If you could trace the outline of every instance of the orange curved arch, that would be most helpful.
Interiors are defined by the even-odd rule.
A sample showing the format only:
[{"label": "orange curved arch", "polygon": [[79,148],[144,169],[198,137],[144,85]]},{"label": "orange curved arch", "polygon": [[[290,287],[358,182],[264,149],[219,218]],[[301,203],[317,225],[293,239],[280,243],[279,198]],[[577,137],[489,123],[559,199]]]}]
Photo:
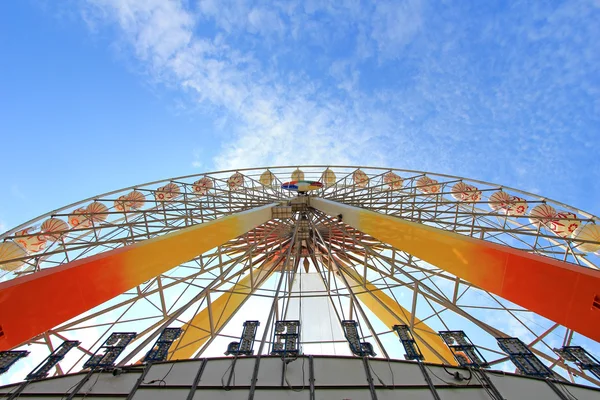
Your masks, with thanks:
[{"label": "orange curved arch", "polygon": [[175,232],[89,257],[29,275],[16,278],[0,284],[0,351],[13,348],[30,339],[101,304],[170,269],[228,241],[271,219],[271,209],[275,203],[205,223],[187,227]]},{"label": "orange curved arch", "polygon": [[477,286],[586,336],[600,342],[600,270],[583,267],[489,242],[359,208],[319,198],[311,198],[310,205],[332,216],[342,214],[345,223],[382,241],[390,244]]}]

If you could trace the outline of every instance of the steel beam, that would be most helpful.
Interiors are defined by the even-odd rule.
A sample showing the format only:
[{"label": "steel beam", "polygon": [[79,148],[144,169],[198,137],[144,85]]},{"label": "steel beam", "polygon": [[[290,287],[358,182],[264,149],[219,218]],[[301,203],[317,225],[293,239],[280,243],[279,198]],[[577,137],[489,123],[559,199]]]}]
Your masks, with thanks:
[{"label": "steel beam", "polygon": [[255,227],[271,219],[272,204],[205,223],[183,228],[178,231],[61,265],[57,267],[14,279],[0,284],[0,307],[3,311],[0,322],[4,332],[0,339],[0,350],[10,349],[136,286],[233,238],[243,234]]},{"label": "steel beam", "polygon": [[593,305],[600,297],[600,271],[529,253],[508,247],[397,218],[319,198],[311,198],[311,206],[329,215],[342,215],[345,223],[382,241],[390,244],[477,286],[576,331],[596,341],[600,341],[600,309]]}]

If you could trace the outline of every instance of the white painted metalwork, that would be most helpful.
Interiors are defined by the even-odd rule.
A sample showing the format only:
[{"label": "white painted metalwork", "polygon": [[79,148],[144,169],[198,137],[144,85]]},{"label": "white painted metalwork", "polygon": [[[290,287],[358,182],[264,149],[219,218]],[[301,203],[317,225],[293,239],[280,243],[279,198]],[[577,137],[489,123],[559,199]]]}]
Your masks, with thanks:
[{"label": "white painted metalwork", "polygon": [[[329,216],[307,207],[306,199],[281,189],[281,184],[290,181],[299,168],[307,181],[328,178],[325,186],[313,195],[561,260],[587,268],[600,267],[599,254],[581,250],[593,248],[595,242],[566,235],[542,217],[530,214],[537,205],[548,205],[567,216],[577,227],[600,223],[596,216],[535,194],[482,181],[428,172],[360,166],[320,166],[275,167],[259,168],[212,172],[146,183],[99,195],[47,213],[0,235],[0,241],[16,242],[44,235],[45,248],[1,261],[12,270],[0,270],[0,282],[40,271],[228,215],[279,201],[285,208],[273,213],[276,219],[156,277],[94,309],[60,325],[20,346],[31,351],[32,364],[41,361],[64,340],[78,340],[82,343],[57,365],[54,376],[76,372],[113,331],[135,331],[139,334],[124,353],[123,365],[140,360],[165,326],[181,326],[206,309],[211,321],[206,342],[194,352],[195,359],[224,353],[227,343],[238,339],[242,320],[261,320],[259,354],[266,355],[270,347],[272,324],[267,324],[268,310],[273,309],[273,320],[310,319],[307,314],[315,313],[333,323],[328,334],[319,339],[303,333],[300,339],[304,354],[316,354],[315,349],[325,349],[325,354],[350,354],[344,337],[340,337],[339,322],[350,319],[360,321],[362,339],[373,343],[376,353],[390,359],[402,358],[402,351],[391,327],[384,326],[355,295],[369,292],[366,281],[411,311],[411,317],[396,316],[414,330],[416,317],[437,330],[464,330],[484,354],[492,368],[515,369],[494,342],[496,336],[519,336],[552,371],[570,381],[596,385],[600,382],[592,375],[559,357],[552,348],[580,344],[594,353],[600,346],[568,329],[476,287],[440,269],[344,224],[338,216]],[[250,275],[252,297],[230,316],[218,313],[212,305],[219,297],[229,295],[236,282]],[[83,214],[84,222],[58,231],[40,232],[40,226],[50,218],[66,221],[77,211],[95,203],[99,213]],[[335,272],[336,268],[351,268],[364,280],[354,284]],[[279,261],[266,281],[257,280],[259,270],[275,257]],[[493,195],[501,191],[513,202],[503,208]],[[25,366],[9,378],[14,381],[27,375]],[[345,261],[342,266],[332,264],[332,255],[338,255]],[[525,205],[529,208],[523,213],[507,209]],[[310,282],[311,291],[303,290],[301,282]],[[361,398],[359,390],[347,398]],[[65,382],[73,382],[74,377],[65,377]],[[225,317],[228,324],[218,324]]]}]

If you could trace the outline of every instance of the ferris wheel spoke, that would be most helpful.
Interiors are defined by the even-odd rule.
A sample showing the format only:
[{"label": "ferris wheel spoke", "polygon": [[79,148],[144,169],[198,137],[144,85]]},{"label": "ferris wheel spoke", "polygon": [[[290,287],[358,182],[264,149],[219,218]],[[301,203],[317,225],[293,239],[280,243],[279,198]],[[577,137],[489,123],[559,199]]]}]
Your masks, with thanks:
[{"label": "ferris wheel spoke", "polygon": [[[110,312],[124,306],[135,302],[142,298],[145,298],[161,292],[160,287],[152,287],[152,281],[146,285],[140,285],[136,287],[136,296],[126,298],[115,304],[73,321],[55,328],[57,330],[67,330],[76,325]],[[239,261],[242,257],[238,257],[224,262],[224,264],[206,268],[185,277],[180,278],[169,276],[163,276],[172,281],[162,286],[162,291],[166,290],[181,284],[185,284],[187,286],[181,292],[175,300],[172,307],[176,305],[178,301],[193,284],[194,280],[206,274],[212,274],[212,271],[218,269],[223,266]],[[194,267],[193,271],[198,271]]]},{"label": "ferris wheel spoke", "polygon": [[[392,265],[395,263],[400,263],[402,267],[398,269],[414,284],[418,284],[426,279],[431,281],[431,276],[434,275],[447,279],[455,280],[456,277],[446,276],[444,270],[437,273],[429,269],[421,268],[418,264],[414,262],[412,255],[408,254],[407,257],[407,262],[387,257],[373,250],[373,248],[368,244],[361,241],[357,240],[356,236],[348,232],[345,227],[341,226],[338,228],[349,235],[348,236],[352,238],[355,246],[365,249],[365,260],[361,260],[350,254],[346,253],[346,255],[349,259],[359,263],[363,263],[372,270],[378,272],[381,278],[388,277],[392,274]],[[406,266],[419,270],[424,273],[424,277],[420,279],[415,279],[413,275],[402,271]],[[389,269],[383,271],[378,267],[373,264],[367,263],[366,259],[367,255],[371,260],[377,260],[383,267],[383,261],[391,262],[393,264],[389,264]],[[444,293],[438,288],[437,288],[440,293]],[[366,276],[366,269],[365,271],[365,278]],[[462,281],[466,284],[469,283]],[[449,298],[445,296],[447,300]]]},{"label": "ferris wheel spoke", "polygon": [[[406,317],[410,313],[398,303],[390,298],[382,292],[373,290],[373,285],[364,279],[349,266],[334,255],[329,252],[331,261],[322,263],[329,269],[334,269],[340,272],[342,277],[345,281],[345,285],[349,292],[354,295],[355,286],[360,286],[366,292],[363,294],[359,294],[358,297],[365,296],[373,312],[388,325],[391,326],[398,322],[408,323]],[[447,347],[443,346],[439,337],[433,330],[425,325],[421,327],[420,332],[416,334],[421,344],[432,353],[429,355],[439,359],[445,362],[451,362],[452,358],[448,351]],[[323,240],[318,231],[316,232],[322,242]],[[353,284],[349,284],[347,279],[351,280]]]},{"label": "ferris wheel spoke", "polygon": [[[376,290],[372,287],[370,282],[363,282],[359,275],[352,271],[352,269],[340,260],[336,260],[334,256],[333,261],[337,263],[337,267],[345,277],[351,279],[355,286],[361,286],[365,293],[359,294],[359,298],[365,297],[365,302],[369,297],[376,302],[367,302],[373,305],[372,311],[389,326],[395,325],[391,321],[398,322],[409,323],[412,317],[410,312],[381,291]],[[447,348],[441,345],[437,333],[419,320],[415,325],[419,325],[419,329],[415,332],[415,336],[419,339],[421,344],[431,351],[430,358],[437,358],[445,362],[452,363],[452,359],[447,352]],[[355,289],[349,284],[349,290],[354,293]]]},{"label": "ferris wheel spoke", "polygon": [[[550,291],[548,287],[533,286],[529,290],[540,291],[538,298],[556,297],[557,292],[564,295],[565,288],[569,287],[566,280],[568,276],[578,279],[589,279],[592,288],[594,280],[599,280],[600,276],[588,275],[585,270],[567,269],[563,265],[552,263],[549,259],[533,255],[526,256],[516,253],[510,252],[500,247],[493,247],[485,242],[470,242],[468,237],[456,235],[450,236],[422,228],[417,225],[411,225],[399,219],[387,219],[372,212],[320,199],[314,199],[311,203],[316,208],[331,215],[344,215],[344,220],[351,225],[399,248],[406,250],[422,259],[459,276],[467,274],[466,279],[479,286],[497,293],[504,290],[482,275],[478,278],[472,266],[482,263],[486,265],[494,265],[494,260],[505,259],[521,265],[530,265],[527,269],[517,268],[515,264],[504,264],[503,274],[508,271],[514,271],[514,278],[525,279],[525,275],[542,267],[546,279],[551,274],[562,275],[554,284],[559,286]],[[575,304],[556,303],[554,308],[548,309],[545,303],[538,303],[528,294],[524,298],[525,292],[504,292],[504,297],[509,294],[509,299],[526,305],[533,310],[559,322],[570,324],[575,323],[580,331],[592,338],[597,336],[596,331],[586,324],[592,321],[571,321],[558,311],[563,306],[571,307]],[[588,313],[593,312],[583,301],[577,307],[578,312]],[[418,238],[423,238],[423,246],[435,244],[437,251],[432,253],[422,247]],[[387,230],[381,230],[377,226],[385,226]],[[584,288],[580,286],[576,291],[580,292]],[[449,246],[448,240],[456,242]],[[456,254],[456,249],[465,249]],[[488,269],[485,276],[493,272]],[[435,243],[436,237],[441,241]],[[485,255],[486,261],[481,258]]]},{"label": "ferris wheel spoke", "polygon": [[[583,291],[569,288],[567,279],[553,279],[544,293],[544,278],[534,282],[536,264],[525,263],[507,280],[489,275],[495,263],[484,255],[468,255],[460,245],[466,243],[502,253],[594,277],[600,263],[600,221],[594,216],[564,204],[504,186],[448,175],[397,169],[351,166],[287,166],[210,172],[142,184],[83,200],[49,213],[0,235],[0,280],[31,279],[60,270],[71,263],[80,263],[184,233],[191,228],[209,225],[258,207],[265,207],[262,224],[216,241],[211,247],[115,292],[115,296],[27,339],[25,346],[51,353],[62,340],[81,340],[74,356],[53,368],[54,375],[77,370],[108,335],[117,331],[139,332],[119,364],[137,362],[165,327],[183,327],[184,333],[169,352],[169,359],[204,357],[221,352],[224,340],[237,340],[239,318],[257,319],[261,322],[262,338],[256,338],[259,355],[269,354],[275,320],[298,319],[303,333],[311,332],[311,317],[321,322],[324,312],[332,321],[325,338],[317,338],[311,333],[301,338],[301,344],[311,349],[319,343],[343,354],[342,320],[356,320],[360,339],[369,341],[385,359],[401,354],[392,325],[406,324],[424,350],[427,360],[454,363],[454,358],[438,335],[439,330],[464,329],[495,367],[507,368],[509,358],[494,346],[496,337],[521,336],[526,344],[549,368],[572,382],[600,383],[588,372],[573,367],[555,353],[551,345],[587,345],[588,340],[573,333],[590,319],[579,315],[567,321],[519,299],[526,296],[553,304],[570,293],[582,295]],[[290,182],[317,182],[313,195],[289,193]],[[61,282],[51,300],[61,299],[70,284]],[[413,246],[416,231],[427,233],[421,246]],[[323,201],[335,201],[340,210],[323,210]],[[355,216],[375,215],[367,228]],[[440,238],[456,240],[446,248]],[[318,305],[303,313],[302,304]],[[308,227],[299,232],[300,221],[308,221]],[[398,223],[414,231],[397,230]],[[465,258],[467,265],[453,252],[452,248]]]},{"label": "ferris wheel spoke", "polygon": [[[433,290],[426,285],[422,284],[425,279],[417,279],[408,273],[407,275],[412,281],[414,285],[425,288],[427,292],[420,291],[420,293],[428,302],[432,300],[445,308],[443,309],[453,309],[454,312],[458,312],[474,321],[466,312],[459,308],[449,306],[448,303],[449,299],[443,293],[437,285],[433,285],[437,290]],[[489,331],[490,327],[485,324],[483,324],[479,321],[476,321],[477,325],[481,326],[485,329]],[[370,269],[382,273],[379,269],[370,264],[367,264]],[[456,300],[452,304],[456,305],[457,301],[461,296],[457,296]],[[499,310],[505,310],[504,305],[500,308],[495,308]],[[413,300],[413,309],[416,304],[415,300]],[[431,309],[435,310],[435,308],[429,303]],[[466,291],[472,285],[470,285],[464,290]],[[355,259],[355,261],[359,262],[361,260]],[[431,297],[432,294],[438,297]],[[407,284],[402,283],[403,286]],[[416,264],[412,265],[416,267]],[[448,329],[447,325],[445,329]]]},{"label": "ferris wheel spoke", "polygon": [[[239,280],[245,272],[260,268],[265,262],[271,262],[269,258],[269,253],[259,258],[253,267],[249,262],[253,256],[255,250],[269,238],[269,233],[278,229],[276,224],[262,238],[247,249],[241,256],[237,258],[237,262],[233,263],[223,271],[224,266],[220,261],[217,267],[222,271],[221,275],[211,280],[209,284],[201,288],[201,292],[195,296],[183,306],[169,314],[169,318],[162,321],[161,327],[163,328],[178,320],[181,315],[194,304],[201,300],[204,300],[208,294],[222,286],[231,283],[236,280],[233,288],[228,290],[228,292],[234,292],[237,285],[253,292],[257,287],[257,283],[262,283],[266,277],[256,273],[253,280],[251,272],[243,281],[244,283],[239,282]],[[198,304],[196,311],[189,322],[182,322],[188,325],[181,338],[177,350],[180,353],[174,353],[170,357],[180,358],[182,351],[186,351],[189,357],[197,347],[192,347],[202,344],[202,340],[206,338],[206,335],[201,335],[199,339],[197,334],[190,339],[189,329],[196,329],[202,331],[207,331],[202,324],[198,324],[195,320],[207,319],[202,315],[197,313],[209,313],[209,323],[213,318],[213,314],[214,302],[201,310],[202,303]],[[123,364],[132,359],[133,355],[139,353],[161,330],[157,329],[145,337],[141,344],[128,356],[121,363]],[[272,246],[278,246],[282,243],[273,243]],[[238,268],[236,273],[233,268]],[[208,332],[214,332],[213,328]],[[225,297],[219,299],[221,302]],[[233,242],[238,241],[234,238]],[[143,336],[139,336],[140,340]]]},{"label": "ferris wheel spoke", "polygon": [[[176,236],[168,235],[161,236],[159,241],[143,242],[142,247],[129,247],[98,254],[97,256],[76,261],[76,265],[66,265],[51,270],[48,274],[32,280],[20,281],[20,285],[15,285],[0,287],[1,292],[14,294],[3,296],[3,307],[11,308],[10,301],[20,301],[20,295],[14,291],[26,290],[30,299],[36,295],[39,299],[28,315],[36,316],[24,326],[19,314],[13,313],[12,319],[4,317],[3,326],[6,332],[11,332],[10,341],[4,340],[0,346],[16,345],[28,338],[31,333],[38,334],[76,315],[113,297],[139,283],[194,257],[198,254],[216,246],[230,238],[226,235],[236,236],[270,219],[270,207],[265,207],[216,221],[212,225],[204,224],[188,228],[187,237],[192,240],[189,245],[182,247],[179,243],[185,236],[179,231]],[[71,307],[69,312],[64,308],[61,315],[45,314],[45,309],[40,306],[50,294],[55,300],[60,296]],[[76,286],[99,279],[110,280],[112,286],[104,287],[104,282],[88,285],[88,296],[74,301],[70,299],[79,292]],[[71,292],[67,290],[57,293],[52,292],[53,285],[58,284],[59,279],[63,286],[70,284],[74,286]],[[162,250],[167,242],[179,248],[178,252],[167,253]],[[112,279],[113,275],[122,277],[120,281]],[[96,288],[96,296],[91,295],[92,288]],[[81,275],[82,270],[95,272]]]}]

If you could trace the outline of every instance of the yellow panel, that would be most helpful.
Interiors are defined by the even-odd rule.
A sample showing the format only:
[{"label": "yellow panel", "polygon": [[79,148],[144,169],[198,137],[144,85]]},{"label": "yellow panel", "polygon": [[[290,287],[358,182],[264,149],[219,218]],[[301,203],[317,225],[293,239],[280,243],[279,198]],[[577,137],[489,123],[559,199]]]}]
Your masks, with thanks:
[{"label": "yellow panel", "polygon": [[[272,268],[273,262],[266,262],[261,268],[253,271],[253,276],[255,283],[254,288],[251,287],[251,279],[250,274],[241,279],[234,286],[211,303],[211,308],[213,321],[214,331],[218,332],[238,310],[248,298],[272,273]],[[169,353],[169,359],[186,359],[191,358],[196,351],[210,338],[210,316],[207,308],[205,308],[194,316],[189,322],[182,326],[184,333],[177,343],[175,348]]]},{"label": "yellow panel", "polygon": [[[350,289],[362,303],[366,305],[385,325],[391,329],[393,325],[400,324],[409,324],[411,319],[412,314],[393,299],[368,281],[364,282],[363,277],[347,264],[337,258],[336,261],[344,267],[344,271],[339,271],[349,280]],[[456,362],[452,354],[439,335],[425,323],[415,317],[414,324],[413,334],[426,361],[456,365]],[[397,315],[403,319],[396,318]],[[370,292],[365,292],[365,289]]]}]

